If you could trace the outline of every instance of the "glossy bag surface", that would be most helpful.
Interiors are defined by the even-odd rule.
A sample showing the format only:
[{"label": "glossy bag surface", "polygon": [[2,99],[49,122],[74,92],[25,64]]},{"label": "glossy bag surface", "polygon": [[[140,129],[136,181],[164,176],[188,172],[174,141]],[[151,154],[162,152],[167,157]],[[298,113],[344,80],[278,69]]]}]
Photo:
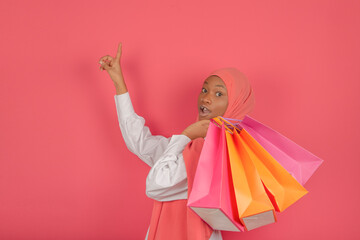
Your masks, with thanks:
[{"label": "glossy bag surface", "polygon": [[245,151],[248,153],[250,158],[254,164],[265,187],[269,197],[273,204],[276,210],[280,212],[284,210],[309,192],[293,177],[289,173],[285,168],[284,168],[245,130],[247,129],[242,129],[240,134],[238,135],[239,139],[239,143],[244,146]]},{"label": "glossy bag surface", "polygon": [[323,162],[323,160],[313,154],[278,132],[265,125],[251,117],[246,115],[243,120],[239,120],[227,118],[224,119],[237,122],[236,123],[239,127],[243,128],[278,162],[302,185],[304,185]]},{"label": "glossy bag surface", "polygon": [[234,188],[235,195],[239,217],[241,222],[248,231],[262,226],[276,222],[276,217],[274,207],[267,194],[255,165],[252,159],[253,156],[249,149],[243,141],[241,141],[241,130],[239,134],[235,129],[232,134],[226,131],[226,138],[228,146],[230,165]]},{"label": "glossy bag surface", "polygon": [[212,122],[211,120],[196,170],[192,190],[188,198],[188,206],[214,229],[218,230],[235,231],[240,232],[244,231],[244,228],[241,224],[236,209],[236,204],[229,167],[229,163],[224,126],[220,127]]}]

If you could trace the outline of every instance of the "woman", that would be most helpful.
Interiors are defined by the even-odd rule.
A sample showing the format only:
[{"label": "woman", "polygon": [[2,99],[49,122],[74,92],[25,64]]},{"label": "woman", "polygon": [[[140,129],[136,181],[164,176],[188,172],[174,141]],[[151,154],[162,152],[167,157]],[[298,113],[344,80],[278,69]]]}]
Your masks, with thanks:
[{"label": "woman", "polygon": [[196,118],[196,122],[187,127],[180,135],[174,135],[168,138],[159,135],[153,136],[150,131],[145,125],[145,120],[134,112],[122,73],[120,65],[121,49],[121,43],[119,43],[118,49],[115,59],[108,55],[100,58],[100,69],[108,72],[115,85],[116,91],[115,100],[120,128],[128,149],[150,166],[151,168],[146,180],[146,195],[154,200],[153,211],[146,239],[175,240],[217,240],[222,239],[220,231],[214,230],[207,224],[187,206],[187,198],[191,190],[197,164],[211,118],[218,116],[241,119],[253,109],[254,103],[254,94],[250,85],[245,76],[235,68],[227,68],[219,69],[211,73],[204,83],[198,98],[198,108],[199,114]]}]

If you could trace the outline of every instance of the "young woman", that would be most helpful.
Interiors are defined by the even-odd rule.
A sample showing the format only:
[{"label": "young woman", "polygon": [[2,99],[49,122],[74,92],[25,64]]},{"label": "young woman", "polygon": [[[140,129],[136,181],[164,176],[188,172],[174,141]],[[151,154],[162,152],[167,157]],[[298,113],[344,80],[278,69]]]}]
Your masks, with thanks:
[{"label": "young woman", "polygon": [[120,129],[128,149],[151,167],[146,180],[146,195],[154,200],[154,204],[149,228],[145,239],[172,240],[218,240],[222,239],[220,231],[214,230],[187,206],[188,193],[190,193],[198,161],[211,118],[218,116],[241,119],[253,109],[255,101],[252,89],[246,77],[235,68],[223,68],[212,72],[205,80],[198,98],[198,115],[195,122],[189,126],[179,135],[174,135],[168,138],[157,135],[152,135],[143,118],[137,115],[134,111],[129,94],[127,90],[120,66],[121,48],[121,43],[119,43],[118,50],[115,58],[108,55],[100,58],[100,69],[107,71],[114,83],[116,90],[115,101]]}]

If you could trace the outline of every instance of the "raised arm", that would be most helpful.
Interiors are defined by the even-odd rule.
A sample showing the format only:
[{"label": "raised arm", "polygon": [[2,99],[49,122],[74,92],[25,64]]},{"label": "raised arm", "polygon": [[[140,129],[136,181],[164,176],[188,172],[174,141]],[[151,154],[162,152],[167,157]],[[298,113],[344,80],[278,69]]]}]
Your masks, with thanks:
[{"label": "raised arm", "polygon": [[125,142],[129,150],[135,154],[146,163],[150,166],[153,166],[156,160],[161,156],[170,140],[163,136],[153,136],[147,126],[145,126],[145,120],[134,112],[129,93],[126,86],[121,67],[120,61],[122,50],[122,44],[120,41],[115,58],[109,55],[106,55],[100,58],[99,62],[101,65],[99,70],[106,70],[113,82],[116,90],[115,101],[120,128]]},{"label": "raised arm", "polygon": [[158,135],[152,135],[149,129],[145,124],[145,120],[135,113],[123,76],[120,65],[121,47],[121,43],[119,43],[118,49],[115,59],[108,55],[100,58],[100,69],[108,72],[115,86],[116,90],[115,101],[120,128],[125,142],[129,150],[135,154],[151,167],[146,183],[146,192],[149,197],[161,201],[170,201],[178,199],[187,199],[187,182],[186,169],[183,157],[182,152],[188,142],[198,137],[204,137],[206,134],[206,128],[207,122],[200,121],[191,125],[187,128],[179,135],[174,135],[168,138]]},{"label": "raised arm", "polygon": [[160,135],[152,135],[150,130],[145,124],[145,119],[135,113],[131,101],[130,96],[128,92],[120,95],[114,95],[117,112],[119,124],[124,140],[128,148],[131,152],[135,154],[142,160],[151,167],[153,166],[155,162],[159,159],[167,147],[171,139]]}]

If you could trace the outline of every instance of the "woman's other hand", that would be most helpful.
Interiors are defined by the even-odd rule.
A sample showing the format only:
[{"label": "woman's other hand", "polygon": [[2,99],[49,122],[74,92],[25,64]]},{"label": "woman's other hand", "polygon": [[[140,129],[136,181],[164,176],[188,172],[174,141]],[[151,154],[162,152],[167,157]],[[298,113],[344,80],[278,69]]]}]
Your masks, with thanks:
[{"label": "woman's other hand", "polygon": [[202,137],[203,138],[206,136],[210,121],[210,120],[205,119],[207,120],[201,120],[190,125],[181,133],[183,134],[190,138],[192,140]]}]

